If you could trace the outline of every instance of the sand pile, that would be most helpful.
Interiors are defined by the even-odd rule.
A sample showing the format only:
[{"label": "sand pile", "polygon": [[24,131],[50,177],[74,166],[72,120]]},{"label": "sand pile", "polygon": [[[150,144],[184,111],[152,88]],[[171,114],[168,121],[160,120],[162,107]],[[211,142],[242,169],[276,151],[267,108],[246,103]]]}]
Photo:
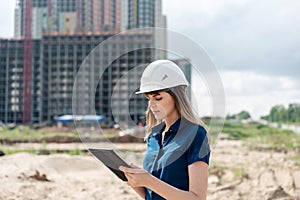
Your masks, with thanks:
[{"label": "sand pile", "polygon": [[[131,200],[140,199],[128,186],[116,177],[98,161],[93,157],[89,155],[81,156],[73,156],[61,154],[51,155],[33,155],[25,153],[19,153],[0,157],[0,199],[6,200],[11,199],[74,199],[88,199]],[[223,199],[238,200],[242,199],[251,200],[258,200],[262,199],[269,200],[274,199],[279,200],[300,199],[300,168],[295,159],[290,159],[299,157],[299,152],[293,151],[279,151],[258,149],[250,149],[240,141],[220,140],[213,149],[211,159],[208,195],[208,200],[218,200]],[[129,155],[130,159],[141,165],[142,153]]]},{"label": "sand pile", "polygon": [[250,149],[240,141],[220,140],[212,153],[211,163],[211,171],[209,181],[209,199],[243,199],[252,200],[264,199],[269,200],[274,199],[278,200],[295,199],[300,199],[300,166],[292,160],[300,156],[298,151],[284,151],[280,152],[272,150],[265,151],[261,149],[260,150]]},{"label": "sand pile", "polygon": [[0,162],[1,167],[0,172],[0,186],[1,190],[0,195],[0,199],[6,200],[11,199],[121,199],[138,199],[136,195],[128,188],[129,187],[110,173],[110,172],[91,156],[80,156],[60,155],[40,156],[24,153],[17,154],[1,157]]}]

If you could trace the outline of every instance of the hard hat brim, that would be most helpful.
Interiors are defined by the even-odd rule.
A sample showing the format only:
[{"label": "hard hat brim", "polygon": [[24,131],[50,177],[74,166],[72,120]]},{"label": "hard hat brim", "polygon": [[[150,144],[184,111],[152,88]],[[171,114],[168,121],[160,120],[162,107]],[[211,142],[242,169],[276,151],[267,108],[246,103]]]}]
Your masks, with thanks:
[{"label": "hard hat brim", "polygon": [[140,90],[134,93],[137,94],[144,94],[148,92],[159,91],[157,90],[146,90],[142,91],[144,90]]},{"label": "hard hat brim", "polygon": [[[154,92],[167,91],[171,89],[172,88],[174,87],[163,87],[165,88],[150,89],[138,90],[140,91],[135,92],[135,94],[144,94],[150,92]],[[181,85],[187,87],[190,85]],[[178,86],[173,86],[176,87]]]}]

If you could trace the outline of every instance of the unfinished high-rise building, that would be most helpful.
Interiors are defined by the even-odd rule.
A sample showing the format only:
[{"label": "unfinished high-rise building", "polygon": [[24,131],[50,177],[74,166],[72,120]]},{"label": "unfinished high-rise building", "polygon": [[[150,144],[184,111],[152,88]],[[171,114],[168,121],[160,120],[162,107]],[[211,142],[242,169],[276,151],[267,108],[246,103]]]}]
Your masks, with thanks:
[{"label": "unfinished high-rise building", "polygon": [[[128,124],[142,122],[147,103],[142,95],[131,95],[138,87],[143,67],[154,60],[166,58],[166,31],[154,31],[150,29],[141,31],[130,29],[150,27],[166,27],[165,19],[161,13],[161,0],[46,0],[17,0],[15,12],[15,37],[11,39],[0,39],[0,121],[7,123],[40,124],[53,122],[55,117],[76,112],[78,114],[97,114],[105,116],[110,123],[121,122]],[[89,66],[88,70],[81,74],[81,79],[76,79],[81,66]],[[74,92],[75,82],[77,86],[77,96]],[[100,43],[105,45],[99,48]],[[191,74],[186,74],[189,78]]]},{"label": "unfinished high-rise building", "polygon": [[[21,37],[25,35],[25,20],[31,17],[32,34],[32,38],[41,38],[44,32],[70,33],[79,32],[99,32],[97,33],[108,31],[118,32],[137,28],[154,27],[166,27],[166,20],[162,13],[161,0],[29,0],[32,2],[28,4],[28,0],[17,0],[15,11],[15,37]],[[31,13],[26,13],[27,6],[31,6]]]},{"label": "unfinished high-rise building", "polygon": [[[30,87],[31,95],[29,99],[31,103],[29,110],[29,123],[36,123],[51,122],[58,116],[66,114],[72,114],[72,101],[80,100],[80,106],[86,104],[83,113],[87,114],[95,112],[106,117],[111,121],[117,119],[121,121],[130,120],[127,113],[121,110],[129,109],[131,119],[137,122],[144,114],[146,103],[143,96],[135,96],[130,99],[131,103],[130,105],[124,101],[124,98],[138,88],[141,74],[141,70],[137,71],[124,79],[121,87],[114,88],[123,75],[136,67],[153,61],[155,52],[150,48],[153,44],[153,39],[152,34],[125,34],[112,40],[104,48],[111,51],[103,51],[103,48],[97,50],[97,45],[113,35],[91,35],[87,34],[67,35],[58,35],[54,34],[44,35],[42,39],[33,40],[32,45],[32,74],[30,82]],[[25,88],[23,84],[24,70],[23,64],[25,43],[23,39],[0,39],[0,121],[7,123],[23,123],[22,116],[24,113],[24,99],[29,97],[23,96]],[[84,59],[90,55],[89,63],[93,63],[84,74],[83,88],[84,92],[79,99],[73,99],[77,97],[72,95],[76,76],[81,65],[85,65]],[[118,109],[117,116],[112,114],[112,106]],[[124,51],[130,50],[120,56],[120,49]],[[138,50],[132,50],[131,44]],[[98,77],[101,71],[103,71],[101,78]],[[73,109],[76,109],[77,104],[73,104]],[[118,94],[113,97],[113,91]],[[93,99],[93,107],[90,106]],[[90,54],[92,50],[95,55]],[[113,63],[109,63],[112,59]]]}]

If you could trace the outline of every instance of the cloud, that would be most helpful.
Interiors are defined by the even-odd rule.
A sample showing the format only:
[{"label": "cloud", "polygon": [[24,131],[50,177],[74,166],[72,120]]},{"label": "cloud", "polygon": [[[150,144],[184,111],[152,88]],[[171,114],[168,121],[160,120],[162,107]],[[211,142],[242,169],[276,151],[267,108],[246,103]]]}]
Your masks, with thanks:
[{"label": "cloud", "polygon": [[294,0],[285,1],[281,0],[208,0],[192,1],[188,0],[184,2],[177,0],[164,0],[164,10],[168,17],[168,25],[171,29],[179,31],[191,37],[206,48],[209,54],[220,69],[241,70],[252,70],[258,73],[292,76],[296,78],[300,76],[300,71],[299,67],[300,61],[300,52],[299,48],[300,42],[300,24],[298,23],[300,20],[300,1]]},{"label": "cloud", "polygon": [[[226,98],[226,112],[231,114],[246,110],[257,120],[262,115],[268,114],[272,106],[281,104],[286,106],[291,103],[300,101],[300,67],[300,36],[300,12],[300,1],[296,0],[289,0],[288,2],[283,0],[204,0],[194,1],[188,0],[184,1],[178,0],[163,0],[164,12],[168,18],[168,27],[183,34],[188,36],[206,49],[207,54],[211,57],[220,73],[224,85]],[[201,77],[194,77],[193,90],[196,97],[197,107],[199,111],[200,115],[210,115],[213,109],[210,94],[205,83],[201,81]],[[181,44],[168,44],[174,45],[185,46]],[[193,58],[200,55],[193,55]],[[189,51],[193,52],[192,47]]]},{"label": "cloud", "polygon": [[14,27],[14,10],[15,0],[10,0],[8,1],[0,1],[0,6],[1,10],[0,15],[0,25],[1,23],[0,36],[1,38],[5,38],[12,37],[13,35]]},{"label": "cloud", "polygon": [[[285,76],[278,76],[261,74],[251,71],[222,70],[220,73],[224,87],[226,99],[226,105],[225,109],[227,114],[234,114],[244,110],[249,111],[254,119],[259,119],[260,116],[268,114],[271,108],[275,105],[283,105],[287,107],[289,103],[299,102],[300,98],[300,85],[297,79]],[[209,115],[211,112],[211,97],[207,88],[201,80],[193,89],[198,96],[198,110],[205,115]]]}]

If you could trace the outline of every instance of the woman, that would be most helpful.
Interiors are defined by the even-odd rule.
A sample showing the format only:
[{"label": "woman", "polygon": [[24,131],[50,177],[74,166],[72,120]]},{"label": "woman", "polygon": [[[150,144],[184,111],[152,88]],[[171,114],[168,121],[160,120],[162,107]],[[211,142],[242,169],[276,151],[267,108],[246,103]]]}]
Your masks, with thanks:
[{"label": "woman", "polygon": [[186,93],[186,89],[189,84],[180,68],[172,62],[167,60],[158,60],[148,65],[142,75],[140,89],[139,93],[144,93],[148,100],[148,109],[146,115],[146,122],[148,127],[147,148],[144,160],[144,169],[140,169],[131,163],[132,168],[128,168],[121,166],[120,170],[124,172],[128,180],[128,184],[143,198],[147,199],[169,199],[173,200],[206,199],[207,193],[208,168],[210,153],[206,131],[201,122],[192,109]]}]

